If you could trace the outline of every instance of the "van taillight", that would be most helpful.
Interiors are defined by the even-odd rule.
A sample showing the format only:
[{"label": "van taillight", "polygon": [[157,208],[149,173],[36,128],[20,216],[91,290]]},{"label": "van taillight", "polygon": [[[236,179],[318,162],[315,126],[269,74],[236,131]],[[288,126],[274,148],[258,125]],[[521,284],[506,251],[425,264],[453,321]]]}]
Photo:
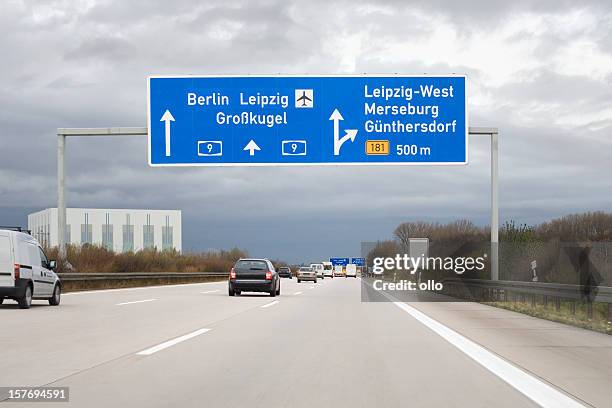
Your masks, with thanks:
[{"label": "van taillight", "polygon": [[20,279],[20,264],[14,264],[14,278],[15,280]]},{"label": "van taillight", "polygon": [[271,271],[267,271],[266,274],[266,280],[272,280],[272,273]]},{"label": "van taillight", "polygon": [[232,268],[230,274],[230,279],[236,279],[236,274],[234,268]]}]

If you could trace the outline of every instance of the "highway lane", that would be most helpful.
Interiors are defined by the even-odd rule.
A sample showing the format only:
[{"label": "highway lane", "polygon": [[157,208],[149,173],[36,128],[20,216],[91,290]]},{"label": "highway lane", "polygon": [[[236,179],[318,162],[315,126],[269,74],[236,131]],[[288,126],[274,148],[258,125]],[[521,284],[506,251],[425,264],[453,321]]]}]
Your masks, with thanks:
[{"label": "highway lane", "polygon": [[225,283],[160,287],[66,295],[60,308],[41,306],[25,311],[3,306],[0,311],[3,326],[14,330],[13,334],[0,333],[2,344],[14,343],[16,338],[25,339],[9,351],[2,347],[0,358],[9,364],[0,373],[0,385],[37,385],[70,386],[71,406],[103,407],[109,405],[159,407],[175,405],[220,407],[255,406],[277,407],[348,406],[410,406],[530,407],[533,402],[392,303],[361,303],[359,280],[336,278],[313,284],[284,279],[280,298],[257,295],[227,296]]}]

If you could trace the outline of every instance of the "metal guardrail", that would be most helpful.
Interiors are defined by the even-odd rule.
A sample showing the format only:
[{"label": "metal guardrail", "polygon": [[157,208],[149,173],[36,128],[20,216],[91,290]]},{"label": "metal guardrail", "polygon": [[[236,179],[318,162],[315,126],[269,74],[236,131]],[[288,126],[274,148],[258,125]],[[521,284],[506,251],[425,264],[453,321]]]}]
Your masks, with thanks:
[{"label": "metal guardrail", "polygon": [[[612,320],[612,287],[606,286],[592,286],[565,284],[536,282],[512,281],[494,281],[474,279],[444,279],[445,292],[452,296],[462,297],[466,296],[487,301],[507,301],[511,300],[525,302],[530,298],[532,305],[536,304],[536,297],[541,296],[545,305],[550,301],[554,302],[556,309],[559,310],[561,299],[567,299],[575,301],[581,301],[587,303],[587,313],[591,318],[593,311],[592,306],[593,302],[608,303],[608,320]],[[572,308],[575,312],[575,303]]]},{"label": "metal guardrail", "polygon": [[132,272],[128,273],[118,272],[116,273],[59,273],[59,276],[62,281],[85,281],[108,280],[121,280],[144,279],[164,279],[187,278],[199,278],[222,277],[226,277],[230,274],[227,272]]},{"label": "metal guardrail", "polygon": [[495,281],[472,279],[444,279],[444,285],[452,285],[459,284],[468,287],[492,289],[536,295],[558,297],[562,298],[580,300],[589,297],[591,301],[608,303],[612,303],[612,287],[604,286],[593,286],[591,287],[580,285],[534,282],[514,281]]}]

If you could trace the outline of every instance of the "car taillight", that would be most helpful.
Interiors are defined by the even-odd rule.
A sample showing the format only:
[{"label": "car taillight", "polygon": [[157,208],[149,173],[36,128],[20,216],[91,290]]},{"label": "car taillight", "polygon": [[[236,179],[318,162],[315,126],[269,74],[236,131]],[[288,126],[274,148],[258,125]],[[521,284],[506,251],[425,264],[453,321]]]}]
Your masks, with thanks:
[{"label": "car taillight", "polygon": [[230,279],[236,279],[236,274],[234,268],[232,268],[230,274]]},{"label": "car taillight", "polygon": [[20,264],[14,264],[14,278],[15,280],[20,279]]},{"label": "car taillight", "polygon": [[272,273],[271,271],[267,271],[266,274],[266,280],[272,280]]}]

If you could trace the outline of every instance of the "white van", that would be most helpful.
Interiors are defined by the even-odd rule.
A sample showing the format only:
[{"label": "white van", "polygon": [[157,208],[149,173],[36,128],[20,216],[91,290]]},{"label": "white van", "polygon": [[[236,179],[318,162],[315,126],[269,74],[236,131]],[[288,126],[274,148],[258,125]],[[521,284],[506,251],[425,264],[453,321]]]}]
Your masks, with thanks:
[{"label": "white van", "polygon": [[323,273],[324,277],[329,277],[333,278],[333,266],[331,262],[327,262],[323,261],[322,264],[324,268],[324,269]]},{"label": "white van", "polygon": [[54,271],[57,262],[48,260],[37,240],[28,234],[17,230],[0,229],[0,305],[6,299],[12,299],[17,301],[20,308],[28,309],[31,305],[33,299],[41,299],[48,300],[49,304],[56,306],[60,304],[61,284],[59,277]]},{"label": "white van", "polygon": [[346,267],[345,277],[357,277],[357,266],[354,264],[348,264]]},{"label": "white van", "polygon": [[344,267],[341,265],[336,265],[334,266],[333,275],[336,277],[340,277],[344,276]]},{"label": "white van", "polygon": [[324,269],[323,264],[317,263],[310,264],[311,269],[312,267],[314,271],[315,270],[317,278],[325,279],[324,278],[324,272],[323,274]]}]

